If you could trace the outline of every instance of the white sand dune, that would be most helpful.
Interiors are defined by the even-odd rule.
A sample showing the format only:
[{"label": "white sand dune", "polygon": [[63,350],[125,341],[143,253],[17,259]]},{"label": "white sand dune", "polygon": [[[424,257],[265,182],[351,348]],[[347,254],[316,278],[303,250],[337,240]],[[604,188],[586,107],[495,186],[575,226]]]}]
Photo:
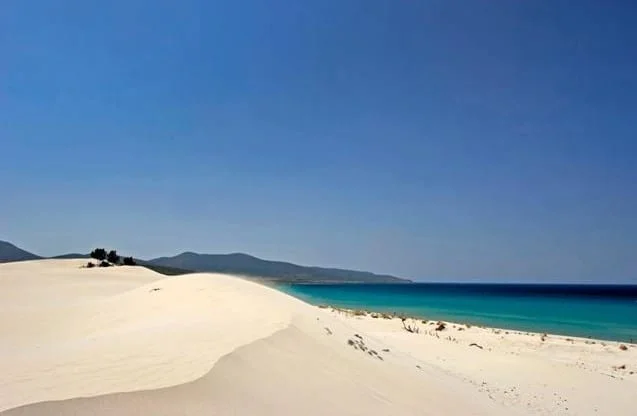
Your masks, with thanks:
[{"label": "white sand dune", "polygon": [[[0,265],[0,334],[0,410],[12,409],[5,414],[207,414],[268,415],[298,413],[313,415],[336,414],[390,414],[413,415],[440,414],[491,414],[506,413],[503,408],[477,393],[469,386],[433,368],[418,369],[416,359],[381,352],[383,345],[361,334],[363,341],[356,337],[353,329],[330,314],[269,288],[237,278],[222,275],[202,274],[166,278],[139,267],[121,267],[109,269],[82,269],[80,260],[47,260]],[[380,359],[348,344],[350,338],[385,356]]]},{"label": "white sand dune", "polygon": [[[315,415],[410,415],[629,414],[634,383],[625,369],[608,377],[595,367],[571,366],[572,358],[591,359],[601,368],[613,360],[581,344],[555,348],[563,364],[557,363],[511,334],[505,336],[474,328],[454,334],[464,342],[447,341],[426,334],[409,334],[400,328],[400,321],[358,317],[313,307],[268,287],[234,277],[214,274],[198,274],[167,278],[140,267],[81,269],[82,260],[45,260],[0,265],[0,412],[5,415],[130,415],[141,414],[164,415],[273,415],[292,414]],[[635,360],[637,350],[631,347],[616,358]],[[484,351],[467,345],[473,338],[485,346]],[[517,391],[503,392],[513,384]]]}]

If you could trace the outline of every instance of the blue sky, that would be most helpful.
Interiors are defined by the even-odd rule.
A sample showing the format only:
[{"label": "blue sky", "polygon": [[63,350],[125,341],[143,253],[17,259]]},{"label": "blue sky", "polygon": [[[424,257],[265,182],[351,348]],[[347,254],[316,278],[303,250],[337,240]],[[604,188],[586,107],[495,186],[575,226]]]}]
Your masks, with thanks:
[{"label": "blue sky", "polygon": [[100,244],[144,258],[188,250],[215,253],[242,251],[266,258],[384,272],[425,280],[637,282],[637,25],[637,9],[630,1],[418,1],[157,1],[67,2],[7,0],[0,15],[0,171],[0,237],[42,255],[86,250]]}]

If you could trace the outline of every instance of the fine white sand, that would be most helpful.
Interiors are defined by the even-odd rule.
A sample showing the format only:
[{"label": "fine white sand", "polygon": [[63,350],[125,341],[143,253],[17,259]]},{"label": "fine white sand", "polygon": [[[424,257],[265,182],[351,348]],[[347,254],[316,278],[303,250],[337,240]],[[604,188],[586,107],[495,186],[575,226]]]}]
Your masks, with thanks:
[{"label": "fine white sand", "polygon": [[[351,311],[328,308],[331,313],[352,326],[396,350],[435,367],[469,384],[494,401],[518,409],[522,414],[543,415],[637,415],[637,345],[631,344],[472,326],[446,322],[444,330],[436,331],[440,321],[407,319],[404,326],[399,318],[384,319],[383,314]],[[417,329],[418,333],[406,332],[405,326]]]},{"label": "fine white sand", "polygon": [[[420,334],[407,333],[399,320],[360,316],[311,306],[268,287],[234,277],[214,274],[165,277],[140,267],[84,269],[80,260],[43,260],[0,265],[0,412],[9,415],[73,414],[120,415],[153,414],[273,415],[290,414],[317,415],[406,415],[635,414],[632,402],[637,386],[637,351],[632,344],[623,352],[616,343],[595,344],[549,336],[543,341],[537,336],[474,328],[461,331],[449,325],[445,331],[433,331],[433,326],[419,323]],[[467,345],[472,342],[480,344],[483,349]]]}]

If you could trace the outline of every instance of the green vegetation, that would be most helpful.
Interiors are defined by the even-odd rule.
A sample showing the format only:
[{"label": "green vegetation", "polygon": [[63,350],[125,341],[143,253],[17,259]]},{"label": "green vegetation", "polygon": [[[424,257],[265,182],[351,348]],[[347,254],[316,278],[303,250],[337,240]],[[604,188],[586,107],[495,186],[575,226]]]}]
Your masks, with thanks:
[{"label": "green vegetation", "polygon": [[113,264],[119,264],[120,258],[121,257],[117,254],[116,250],[112,250],[108,253],[107,257],[107,261]]},{"label": "green vegetation", "polygon": [[[101,262],[97,265],[100,267],[108,267],[116,265],[120,265],[120,260],[122,260],[122,264],[129,266],[134,266],[138,263],[131,257],[124,257],[123,259],[118,255],[116,250],[111,250],[107,252],[107,250],[103,248],[97,248],[90,252],[90,257]],[[89,268],[96,267],[92,262],[89,262],[86,267]]]},{"label": "green vegetation", "polygon": [[105,249],[103,248],[97,248],[90,253],[90,257],[100,261],[104,261],[107,257],[107,253]]},{"label": "green vegetation", "polygon": [[123,265],[130,266],[135,266],[136,264],[135,259],[134,261],[133,257],[124,257],[123,260]]}]

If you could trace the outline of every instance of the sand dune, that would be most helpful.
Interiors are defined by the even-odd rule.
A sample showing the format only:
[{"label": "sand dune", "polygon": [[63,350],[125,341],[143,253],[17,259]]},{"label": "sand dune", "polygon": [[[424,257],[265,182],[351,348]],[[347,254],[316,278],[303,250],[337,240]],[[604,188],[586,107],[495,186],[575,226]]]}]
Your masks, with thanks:
[{"label": "sand dune", "polygon": [[11,410],[2,414],[13,415],[63,414],[90,414],[94,415],[133,414],[173,415],[177,414],[264,415],[298,414],[321,415],[329,414],[392,415],[427,415],[450,414],[482,415],[493,414],[493,406],[480,407],[480,398],[474,406],[468,397],[459,402],[451,397],[454,392],[443,387],[432,379],[428,382],[420,375],[381,362],[375,363],[362,357],[350,356],[344,348],[341,352],[316,340],[294,325],[271,336],[247,345],[220,359],[209,373],[193,382],[169,388],[108,395],[82,399],[40,403]]},{"label": "sand dune", "polygon": [[[237,278],[221,275],[203,274],[166,278],[142,268],[82,269],[76,260],[48,260],[0,265],[0,290],[2,297],[0,364],[0,409],[12,414],[269,414],[301,413],[321,415],[330,412],[340,414],[493,414],[503,410],[464,384],[434,369],[418,369],[413,359],[381,352],[383,345],[367,338],[333,316],[270,288]],[[347,344],[349,339],[354,339],[386,357],[370,354]]]},{"label": "sand dune", "polygon": [[[455,335],[475,338],[487,348],[483,350],[423,334],[410,334],[401,329],[400,321],[354,316],[311,306],[273,289],[229,275],[201,274],[167,278],[140,267],[121,267],[105,269],[82,269],[80,260],[44,260],[0,265],[0,411],[7,415],[77,414],[118,415],[151,414],[271,415],[290,414],[319,415],[437,415],[594,414],[630,414],[631,380],[614,379],[582,367],[560,366],[540,355],[524,354],[514,333],[503,338],[487,330],[472,329]],[[557,400],[574,393],[587,393],[572,405]],[[582,347],[559,350],[562,358],[583,352]],[[503,387],[513,384],[517,390],[507,395]],[[614,402],[609,405],[598,400],[606,394]],[[633,347],[620,358],[635,357]]]},{"label": "sand dune", "polygon": [[[22,293],[12,299],[5,298],[0,326],[3,336],[2,349],[3,365],[0,403],[3,408],[35,401],[63,399],[117,392],[165,387],[191,381],[206,374],[218,359],[241,346],[270,335],[288,326],[291,318],[289,310],[279,306],[268,296],[261,296],[261,292],[278,292],[226,276],[194,275],[183,278],[163,278],[143,268],[125,267],[104,270],[78,269],[78,261],[64,261],[65,269],[58,261],[50,270],[47,265],[53,261],[39,261],[13,265],[9,269],[30,270],[21,276],[5,279],[6,273],[3,265],[0,285],[7,279],[12,286],[27,286],[13,291]],[[34,286],[33,296],[27,295]],[[101,289],[106,294],[97,296]],[[39,275],[40,285],[35,283]],[[85,284],[86,292],[80,290]]]}]

